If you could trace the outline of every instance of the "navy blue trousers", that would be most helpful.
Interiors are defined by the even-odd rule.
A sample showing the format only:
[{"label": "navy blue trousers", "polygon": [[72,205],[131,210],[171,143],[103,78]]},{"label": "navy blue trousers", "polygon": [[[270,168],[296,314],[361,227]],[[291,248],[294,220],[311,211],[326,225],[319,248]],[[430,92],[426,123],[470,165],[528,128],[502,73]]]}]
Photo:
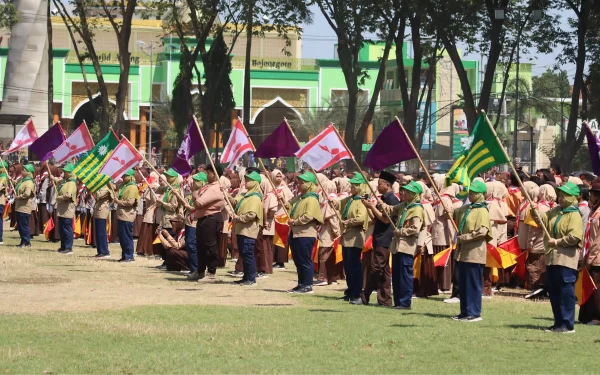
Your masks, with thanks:
[{"label": "navy blue trousers", "polygon": [[188,267],[191,273],[198,271],[198,255],[197,248],[196,227],[186,225],[184,235],[185,240],[185,244],[188,255]]},{"label": "navy blue trousers", "polygon": [[96,240],[96,244],[97,254],[102,255],[109,255],[108,241],[106,229],[106,219],[94,218],[94,229]]},{"label": "navy blue trousers", "polygon": [[59,217],[59,229],[61,244],[61,250],[72,250],[73,242],[73,219],[69,218]]},{"label": "navy blue trousers", "polygon": [[29,222],[30,222],[30,214],[23,213],[19,212],[16,212],[16,219],[18,231],[21,239],[20,245],[30,245],[30,240],[31,238]]},{"label": "navy blue trousers", "polygon": [[256,239],[240,235],[236,235],[237,239],[238,247],[239,254],[242,259],[244,276],[242,280],[247,281],[256,282],[256,263],[254,253]]},{"label": "navy blue trousers", "polygon": [[577,300],[575,293],[575,286],[578,276],[578,271],[564,266],[552,265],[554,266],[547,266],[547,289],[549,296],[554,317],[554,326],[557,328],[564,327],[570,330],[574,329],[575,315],[575,307]]},{"label": "navy blue trousers", "polygon": [[133,259],[134,250],[133,237],[133,222],[130,222],[118,220],[118,236],[120,244],[122,250],[122,254],[121,259]]},{"label": "navy blue trousers", "polygon": [[457,265],[459,285],[460,313],[461,316],[472,316],[477,317],[481,316],[482,304],[483,275],[484,265],[475,263],[463,262],[458,261]]},{"label": "navy blue trousers", "polygon": [[306,237],[294,238],[292,233],[290,233],[289,241],[293,259],[297,269],[298,282],[298,286],[303,287],[312,286],[313,284],[314,269],[312,255],[313,248],[316,238]]},{"label": "navy blue trousers", "polygon": [[357,247],[343,247],[342,250],[344,262],[343,260],[344,271],[346,275],[346,280],[348,289],[347,292],[347,296],[351,299],[359,298],[362,291],[363,276],[362,273],[362,265],[360,257],[361,255],[362,249]]},{"label": "navy blue trousers", "polygon": [[414,256],[409,254],[401,253],[392,254],[392,282],[394,306],[410,307],[413,293],[413,276]]},{"label": "navy blue trousers", "polygon": [[4,205],[0,205],[0,242],[3,242],[3,224],[4,220],[2,218],[4,211],[5,207]]}]

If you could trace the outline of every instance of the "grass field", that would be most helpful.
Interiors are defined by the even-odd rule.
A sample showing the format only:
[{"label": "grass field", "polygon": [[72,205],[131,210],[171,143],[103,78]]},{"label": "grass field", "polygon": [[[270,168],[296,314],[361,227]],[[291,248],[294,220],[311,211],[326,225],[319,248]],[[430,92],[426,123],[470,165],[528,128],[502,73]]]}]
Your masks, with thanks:
[{"label": "grass field", "polygon": [[[285,290],[294,285],[295,273],[291,267],[259,281],[256,287],[244,288],[234,285],[223,275],[215,284],[187,283],[182,275],[155,270],[158,261],[144,259],[128,264],[93,260],[94,249],[81,247],[82,241],[77,241],[74,256],[56,254],[57,245],[34,240],[32,249],[20,250],[12,246],[19,240],[16,232],[5,232],[5,245],[0,247],[0,373],[111,373],[124,374],[155,373],[597,373],[594,361],[600,351],[600,332],[597,327],[578,325],[574,335],[555,335],[540,330],[552,323],[549,303],[498,296],[484,302],[482,323],[463,323],[450,320],[459,306],[443,304],[442,297],[413,300],[413,310],[404,312],[374,306],[352,306],[337,300],[345,285],[317,288],[314,295],[288,295]],[[110,245],[114,260],[121,253],[117,245]]]}]

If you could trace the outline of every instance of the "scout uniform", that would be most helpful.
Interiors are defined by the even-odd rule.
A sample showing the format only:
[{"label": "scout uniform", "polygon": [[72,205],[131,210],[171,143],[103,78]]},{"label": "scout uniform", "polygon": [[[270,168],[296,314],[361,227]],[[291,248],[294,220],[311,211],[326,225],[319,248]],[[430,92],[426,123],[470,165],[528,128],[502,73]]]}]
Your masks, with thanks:
[{"label": "scout uniform", "polygon": [[559,333],[574,333],[575,307],[577,300],[575,294],[575,285],[578,274],[577,268],[579,257],[579,251],[583,246],[583,225],[577,198],[580,193],[579,187],[570,181],[558,188],[559,192],[559,206],[541,215],[543,222],[550,233],[551,239],[545,238],[546,251],[545,258],[547,269],[547,288],[554,316],[554,324],[545,331]]},{"label": "scout uniform", "polygon": [[64,178],[57,187],[57,194],[56,198],[57,202],[57,214],[59,222],[59,229],[60,233],[61,247],[58,251],[63,254],[72,254],[73,238],[73,221],[75,217],[75,213],[77,197],[77,178],[72,173],[74,169],[74,164],[68,164],[63,168]]},{"label": "scout uniform", "polygon": [[[189,210],[186,206],[185,219],[185,230],[184,234],[185,238],[185,247],[188,254],[188,266],[190,273],[187,278],[190,280],[199,280],[198,267],[198,259],[196,230],[197,220],[195,213],[194,200],[192,196],[187,203],[189,206]],[[206,173],[201,172],[192,176],[193,191],[202,191],[208,181]]]},{"label": "scout uniform", "polygon": [[16,220],[19,233],[21,240],[19,247],[31,247],[30,240],[31,235],[30,228],[30,216],[34,206],[35,186],[32,176],[35,170],[32,164],[26,164],[22,172],[22,177],[15,187],[15,204]]},{"label": "scout uniform", "polygon": [[157,202],[162,212],[162,219],[160,223],[161,228],[168,230],[172,237],[176,237],[181,229],[183,229],[183,223],[180,219],[181,206],[177,195],[180,191],[180,184],[178,183],[179,175],[172,167],[165,174],[167,181],[175,190],[168,186],[157,189],[159,193],[163,193],[163,197],[161,201]]},{"label": "scout uniform", "polygon": [[9,184],[7,171],[8,167],[7,163],[3,161],[0,161],[0,245],[3,244],[3,215],[5,207],[7,200],[7,192]]},{"label": "scout uniform", "polygon": [[118,224],[118,235],[122,251],[122,256],[119,262],[129,262],[134,261],[133,229],[133,225],[136,215],[136,210],[139,198],[139,193],[138,188],[133,176],[135,172],[132,168],[123,175],[123,184],[118,193],[118,198],[113,200],[117,205],[116,215]]},{"label": "scout uniform", "polygon": [[109,258],[110,256],[108,245],[107,228],[107,220],[110,213],[109,204],[114,200],[114,194],[107,184],[96,192],[96,201],[93,210],[93,232],[94,230],[96,240],[97,258]]}]

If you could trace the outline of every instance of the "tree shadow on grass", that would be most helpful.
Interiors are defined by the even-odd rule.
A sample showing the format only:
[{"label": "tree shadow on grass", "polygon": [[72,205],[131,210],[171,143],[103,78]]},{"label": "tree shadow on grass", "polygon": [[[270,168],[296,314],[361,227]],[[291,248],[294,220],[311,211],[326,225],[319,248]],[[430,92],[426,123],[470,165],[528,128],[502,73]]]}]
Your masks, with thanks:
[{"label": "tree shadow on grass", "polygon": [[417,325],[413,324],[393,324],[389,326],[393,328],[397,327],[398,328],[417,327]]},{"label": "tree shadow on grass", "polygon": [[[314,297],[323,299],[328,300],[340,300],[341,302],[341,297],[337,296],[323,295],[314,295]],[[345,302],[347,302],[346,300]]]},{"label": "tree shadow on grass", "polygon": [[345,311],[340,310],[322,309],[311,309],[307,310],[310,312],[325,313],[332,313],[330,312],[337,313],[344,313]]},{"label": "tree shadow on grass", "polygon": [[271,303],[269,304],[254,304],[254,306],[261,307],[280,307],[289,306],[293,306],[293,304],[275,303]]},{"label": "tree shadow on grass", "polygon": [[287,293],[287,291],[286,290],[272,289],[259,289],[266,292],[281,293]]},{"label": "tree shadow on grass", "polygon": [[455,315],[449,314],[451,315],[442,314],[430,313],[410,312],[406,312],[405,315],[416,315],[429,317],[433,318],[446,319],[450,319],[450,318]]},{"label": "tree shadow on grass", "polygon": [[532,317],[532,319],[540,320],[553,321],[554,319],[550,317]]},{"label": "tree shadow on grass", "polygon": [[505,326],[510,328],[517,329],[526,329],[537,330],[541,331],[546,327],[538,326],[540,325],[526,324],[510,324]]}]

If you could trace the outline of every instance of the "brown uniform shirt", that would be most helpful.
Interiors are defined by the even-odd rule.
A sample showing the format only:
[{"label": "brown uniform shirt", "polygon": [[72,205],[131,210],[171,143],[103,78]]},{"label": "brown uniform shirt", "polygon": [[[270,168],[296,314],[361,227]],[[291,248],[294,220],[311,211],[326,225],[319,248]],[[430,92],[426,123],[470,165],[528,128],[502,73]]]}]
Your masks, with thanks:
[{"label": "brown uniform shirt", "polygon": [[[117,205],[117,209],[116,216],[117,214],[117,219],[122,221],[131,222],[135,221],[137,204],[139,199],[131,198],[129,199],[120,199],[121,203]],[[131,185],[127,187],[125,191],[131,190],[135,190],[137,193],[138,187],[135,185]]]},{"label": "brown uniform shirt", "polygon": [[35,195],[35,186],[33,180],[26,180],[16,184],[18,185],[14,188],[17,190],[15,198],[15,211],[22,213],[31,214],[34,207],[33,199]]},{"label": "brown uniform shirt", "polygon": [[75,179],[70,179],[66,181],[61,181],[57,186],[57,213],[58,217],[67,218],[71,219],[75,217],[75,211],[77,196],[77,185]]},{"label": "brown uniform shirt", "polygon": [[195,216],[199,218],[219,213],[222,211],[225,205],[224,196],[217,181],[206,185],[199,191],[193,195],[196,209]]},{"label": "brown uniform shirt", "polygon": [[94,208],[94,218],[103,219],[107,219],[109,214],[110,214],[109,205],[112,201],[114,197],[112,190],[107,186],[105,186],[96,192],[96,200]]}]

